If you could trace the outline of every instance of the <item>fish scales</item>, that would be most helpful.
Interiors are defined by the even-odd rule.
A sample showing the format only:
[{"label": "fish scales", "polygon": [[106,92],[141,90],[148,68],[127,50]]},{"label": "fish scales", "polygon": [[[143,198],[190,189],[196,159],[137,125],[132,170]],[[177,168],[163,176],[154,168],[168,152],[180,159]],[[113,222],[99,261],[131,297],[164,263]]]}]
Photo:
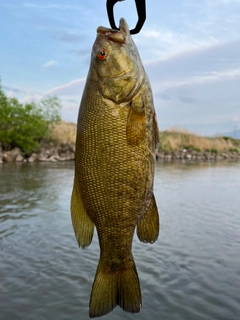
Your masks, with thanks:
[{"label": "fish scales", "polygon": [[135,229],[140,240],[153,243],[158,238],[159,226],[158,213],[153,193],[153,181],[155,161],[155,148],[158,141],[158,132],[150,84],[143,68],[136,48],[131,38],[126,21],[121,18],[120,23],[120,31],[100,27],[93,47],[91,64],[79,111],[76,144],[75,175],[71,203],[71,210],[73,226],[79,245],[83,248],[91,244],[94,227],[96,227],[100,246],[100,258],[91,294],[89,310],[90,317],[101,316],[108,313],[117,305],[129,312],[135,313],[141,311],[141,291],[137,272],[132,254],[132,241]]}]

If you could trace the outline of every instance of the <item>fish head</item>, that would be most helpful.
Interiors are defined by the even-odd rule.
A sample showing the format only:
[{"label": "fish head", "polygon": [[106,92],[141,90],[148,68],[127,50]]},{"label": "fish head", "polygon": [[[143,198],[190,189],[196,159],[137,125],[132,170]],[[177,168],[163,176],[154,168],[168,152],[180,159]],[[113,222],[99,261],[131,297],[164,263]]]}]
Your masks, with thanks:
[{"label": "fish head", "polygon": [[140,59],[138,51],[132,39],[126,20],[122,18],[120,22],[119,30],[116,30],[103,27],[99,27],[97,30],[97,36],[92,51],[91,62],[91,66],[95,71],[96,78],[99,88],[99,92],[106,98],[118,103],[130,101],[140,88],[143,81],[145,72]]}]

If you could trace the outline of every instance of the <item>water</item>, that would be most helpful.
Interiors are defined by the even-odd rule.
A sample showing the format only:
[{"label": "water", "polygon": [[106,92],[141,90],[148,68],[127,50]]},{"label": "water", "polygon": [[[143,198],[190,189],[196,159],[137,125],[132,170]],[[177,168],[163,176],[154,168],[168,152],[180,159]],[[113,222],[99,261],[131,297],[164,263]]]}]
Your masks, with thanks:
[{"label": "water", "polygon": [[[238,320],[240,313],[240,164],[235,163],[215,164],[165,164],[157,163],[155,182],[155,193],[161,217],[161,230],[159,240],[153,245],[141,243],[134,237],[133,251],[141,283],[143,304],[143,311],[134,315],[125,313],[118,307],[111,313],[101,319],[116,319],[207,320]],[[78,249],[71,225],[69,206],[73,177],[73,163],[47,164],[6,164],[0,165],[0,320],[41,320],[56,319],[67,320],[88,319],[88,309],[89,297],[99,255],[98,241],[95,235],[91,246],[85,250]]]}]

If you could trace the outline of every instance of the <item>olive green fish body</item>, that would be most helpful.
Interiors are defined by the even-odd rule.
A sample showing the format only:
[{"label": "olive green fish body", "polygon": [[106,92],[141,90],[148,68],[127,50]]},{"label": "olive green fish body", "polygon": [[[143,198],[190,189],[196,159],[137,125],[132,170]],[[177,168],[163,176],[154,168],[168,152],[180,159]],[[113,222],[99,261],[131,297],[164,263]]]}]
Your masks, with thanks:
[{"label": "olive green fish body", "polygon": [[84,248],[91,243],[94,226],[97,230],[100,247],[100,259],[92,290],[90,302],[90,316],[95,317],[108,313],[117,305],[130,312],[139,312],[141,308],[141,292],[137,273],[132,254],[132,240],[136,226],[139,239],[145,242],[154,242],[157,238],[159,230],[158,214],[153,192],[153,182],[155,159],[155,148],[158,141],[158,132],[150,84],[143,68],[136,48],[130,36],[126,22],[122,18],[120,32],[102,27],[98,28],[98,35],[93,48],[91,64],[79,111],[76,145],[76,161],[74,185],[71,204],[72,220],[74,229],[79,245]]}]

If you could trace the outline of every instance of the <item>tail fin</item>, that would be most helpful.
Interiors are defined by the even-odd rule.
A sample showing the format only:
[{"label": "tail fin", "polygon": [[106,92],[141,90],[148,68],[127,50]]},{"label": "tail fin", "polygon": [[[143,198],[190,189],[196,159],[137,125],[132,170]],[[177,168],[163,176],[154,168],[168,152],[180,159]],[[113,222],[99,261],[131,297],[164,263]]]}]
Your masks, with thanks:
[{"label": "tail fin", "polygon": [[89,314],[90,318],[99,317],[105,315],[114,309],[118,305],[125,311],[133,313],[138,313],[141,309],[141,293],[139,280],[135,264],[133,258],[131,262],[126,265],[122,266],[116,270],[110,271],[108,266],[106,266],[100,259],[95,278],[92,289],[89,308]]}]

